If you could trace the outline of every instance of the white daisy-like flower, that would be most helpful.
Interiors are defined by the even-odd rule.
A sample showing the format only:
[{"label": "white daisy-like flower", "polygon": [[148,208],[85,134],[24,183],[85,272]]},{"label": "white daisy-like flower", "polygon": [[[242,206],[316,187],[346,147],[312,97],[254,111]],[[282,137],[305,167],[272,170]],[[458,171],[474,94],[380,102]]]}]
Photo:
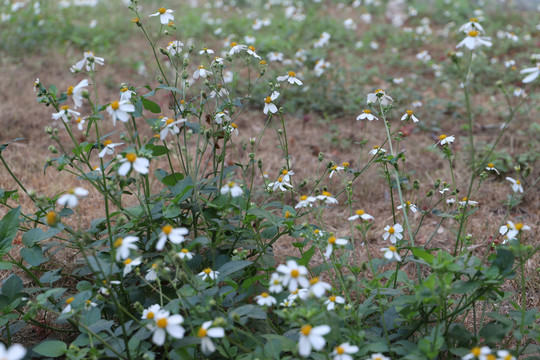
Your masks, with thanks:
[{"label": "white daisy-like flower", "polygon": [[490,171],[494,171],[498,174],[500,174],[498,170],[496,169],[494,164],[492,163],[488,163],[485,169],[485,170]]},{"label": "white daisy-like flower", "polygon": [[277,301],[274,297],[270,295],[266,292],[264,292],[259,295],[254,297],[254,298],[259,306],[271,306],[276,304],[278,302]]},{"label": "white daisy-like flower", "polygon": [[[411,203],[410,201],[406,201],[405,204],[405,209],[409,209],[414,213],[416,213],[418,211],[416,205]],[[396,208],[399,210],[400,210],[404,207],[401,205],[400,205]]]},{"label": "white daisy-like flower", "polygon": [[475,347],[466,355],[462,357],[462,360],[469,360],[481,358],[485,358],[487,355],[491,354],[491,350],[489,347],[485,346],[483,347]]},{"label": "white daisy-like flower", "polygon": [[149,171],[148,167],[150,162],[148,158],[139,157],[134,153],[127,153],[124,158],[119,155],[119,162],[123,164],[118,168],[118,174],[122,176],[126,176],[132,168],[137,172],[141,174],[147,174]]},{"label": "white daisy-like flower", "polygon": [[77,117],[79,118],[75,119],[75,123],[77,124],[77,128],[81,131],[84,129],[84,125],[86,121],[86,119],[85,118]]},{"label": "white daisy-like flower", "polygon": [[510,354],[510,352],[506,350],[498,350],[497,353],[498,360],[516,360],[516,357]]},{"label": "white daisy-like flower", "polygon": [[520,181],[521,180],[517,180],[510,177],[506,177],[506,180],[510,181],[512,184],[512,189],[514,192],[518,192],[523,193],[524,191],[523,187]]},{"label": "white daisy-like flower", "polygon": [[471,200],[466,197],[464,197],[459,203],[459,205],[463,207],[467,205],[467,204],[472,207],[473,207],[479,203],[476,201]]},{"label": "white daisy-like flower", "polygon": [[328,244],[326,248],[325,257],[328,259],[332,253],[335,246],[344,246],[348,244],[348,240],[339,238],[339,239],[334,236],[330,236],[328,239]]},{"label": "white daisy-like flower", "polygon": [[370,150],[369,154],[372,155],[383,154],[387,151],[379,146],[373,146],[372,150]]},{"label": "white daisy-like flower", "polygon": [[290,292],[290,293],[287,297],[287,299],[293,302],[297,299],[305,300],[308,298],[309,294],[309,289],[303,288],[298,288],[295,290]]},{"label": "white daisy-like flower", "polygon": [[320,280],[318,277],[314,277],[308,282],[310,283],[309,294],[311,294],[317,298],[319,298],[323,296],[327,290],[331,290],[333,288],[330,284]]},{"label": "white daisy-like flower", "polygon": [[326,204],[334,204],[338,203],[337,199],[336,199],[327,191],[322,191],[321,195],[317,195],[319,196],[315,197],[319,200],[325,201]]},{"label": "white daisy-like flower", "polygon": [[288,260],[286,265],[281,263],[276,270],[283,275],[282,280],[283,285],[288,287],[289,291],[293,291],[297,290],[299,285],[305,288],[309,288],[309,281],[306,277],[308,271],[306,267],[298,264],[293,260]]},{"label": "white daisy-like flower", "polygon": [[69,86],[67,90],[67,94],[68,96],[72,96],[72,98],[74,102],[74,107],[75,109],[81,106],[82,106],[83,97],[83,93],[85,89],[89,84],[88,80],[84,79],[75,86]]},{"label": "white daisy-like flower", "polygon": [[130,119],[129,113],[135,112],[135,105],[131,104],[129,100],[121,100],[119,101],[114,101],[109,104],[106,109],[109,114],[112,118],[113,122],[113,125],[116,125],[116,121],[119,120],[125,123],[129,121]]},{"label": "white daisy-like flower", "polygon": [[228,114],[223,111],[219,111],[214,117],[214,121],[218,124],[227,123],[231,121],[231,119],[228,115]]},{"label": "white daisy-like flower", "polygon": [[378,120],[378,118],[371,113],[371,110],[365,108],[361,114],[357,116],[356,120],[358,121],[361,120],[366,119],[370,121],[374,120]]},{"label": "white daisy-like flower", "polygon": [[238,136],[239,134],[238,127],[235,123],[231,123],[225,127],[224,126],[224,130],[230,135],[233,135]]},{"label": "white daisy-like flower", "polygon": [[183,123],[187,121],[186,119],[179,119],[175,121],[171,119],[164,117],[162,120],[162,124],[163,128],[160,132],[160,139],[164,141],[168,134],[171,133],[175,135],[180,133],[180,129],[177,125],[181,123]]},{"label": "white daisy-like flower", "polygon": [[214,271],[210,268],[206,268],[197,275],[202,277],[202,280],[215,280],[218,278],[219,274],[219,272],[218,271]]},{"label": "white daisy-like flower", "polygon": [[334,165],[330,168],[330,171],[329,178],[332,178],[333,175],[339,173],[339,171],[344,170],[347,168],[348,168],[349,165],[350,164],[346,163],[341,164],[344,165],[346,164],[346,166],[342,166]]},{"label": "white daisy-like flower", "polygon": [[333,360],[353,360],[353,357],[349,354],[353,354],[359,351],[359,347],[357,346],[352,346],[347,342],[341,344],[334,348],[333,352],[330,354],[333,356]]},{"label": "white daisy-like flower", "polygon": [[308,357],[311,353],[312,349],[319,351],[323,349],[326,343],[326,342],[323,336],[328,334],[332,330],[328,325],[324,325],[313,327],[308,324],[302,326],[300,330],[300,334],[298,346],[299,355],[303,357]]},{"label": "white daisy-like flower", "polygon": [[170,55],[170,56],[174,56],[178,54],[182,51],[182,47],[185,45],[180,41],[176,40],[168,43],[168,45],[166,49]]},{"label": "white daisy-like flower", "polygon": [[391,97],[385,93],[385,91],[381,89],[377,89],[374,93],[369,93],[367,96],[367,103],[369,104],[373,104],[379,101],[382,106],[387,106],[394,102],[393,101],[392,97]]},{"label": "white daisy-like flower", "polygon": [[296,76],[296,72],[292,71],[289,71],[286,75],[277,77],[277,81],[287,81],[291,84],[303,85],[302,81],[297,78]]},{"label": "white daisy-like flower", "polygon": [[120,88],[120,101],[124,100],[128,101],[131,100],[132,96],[137,94],[135,92],[135,91],[130,90],[127,86],[122,86],[124,87]]},{"label": "white daisy-like flower", "polygon": [[168,224],[163,226],[158,241],[156,245],[156,250],[161,251],[164,247],[167,240],[175,244],[179,244],[185,241],[185,237],[183,237],[189,233],[189,231],[187,228],[183,227],[178,228],[174,228]]},{"label": "white daisy-like flower", "polygon": [[475,30],[481,32],[479,33],[484,33],[484,29],[483,28],[480,24],[478,19],[476,18],[471,18],[468,22],[462,25],[459,29],[460,32],[469,33],[467,32],[473,31]]},{"label": "white daisy-like flower", "polygon": [[111,155],[114,154],[114,148],[118,146],[125,144],[123,143],[111,143],[113,142],[109,139],[108,139],[103,142],[103,148],[99,153],[99,157],[102,158],[107,154],[107,155]]},{"label": "white daisy-like flower", "polygon": [[87,190],[83,188],[77,187],[67,191],[66,193],[62,195],[58,198],[56,203],[60,206],[71,207],[75,207],[78,205],[79,197],[87,196],[89,194],[88,190]]},{"label": "white daisy-like flower", "polygon": [[183,338],[185,330],[181,325],[185,319],[180,315],[170,315],[170,312],[165,310],[160,310],[154,315],[155,324],[153,324],[152,329],[153,332],[152,341],[155,345],[161,346],[164,344],[167,334],[172,337],[178,339]]},{"label": "white daisy-like flower", "polygon": [[177,255],[180,259],[184,260],[185,259],[189,261],[189,260],[193,259],[194,255],[194,254],[187,249],[186,248],[182,248],[181,251],[177,253]]},{"label": "white daisy-like flower", "polygon": [[326,305],[328,311],[334,310],[337,303],[338,304],[343,304],[345,303],[345,299],[343,297],[334,295],[332,295],[328,297],[324,304]]},{"label": "white daisy-like flower", "polygon": [[412,119],[415,123],[419,121],[419,119],[414,115],[412,110],[407,110],[405,114],[401,117],[401,121],[406,121],[404,120]]},{"label": "white daisy-like flower", "polygon": [[131,250],[138,250],[136,243],[139,239],[139,238],[135,236],[127,236],[125,237],[120,237],[116,239],[113,245],[115,249],[116,255],[116,262],[122,261],[128,258],[130,254]]},{"label": "white daisy-like flower", "polygon": [[231,181],[225,185],[220,189],[220,193],[223,195],[230,194],[232,198],[240,196],[244,193],[241,187],[235,183]]},{"label": "white daisy-like flower", "polygon": [[447,200],[446,198],[446,203],[450,206],[454,204],[456,200],[454,199],[456,198],[448,198]]},{"label": "white daisy-like flower", "polygon": [[528,83],[532,82],[537,79],[540,74],[540,63],[537,63],[536,67],[526,68],[520,71],[521,74],[529,74],[521,81],[524,83]]},{"label": "white daisy-like flower", "polygon": [[235,43],[237,42],[232,42],[230,45],[231,49],[229,51],[229,55],[231,55],[231,56],[242,51],[247,50],[247,46],[245,45]]},{"label": "white daisy-like flower", "polygon": [[279,92],[275,91],[271,94],[271,96],[266,97],[264,100],[265,103],[263,111],[264,114],[268,114],[268,112],[274,113],[278,112],[278,108],[277,107],[273,102],[274,101],[280,96]]},{"label": "white daisy-like flower", "polygon": [[200,77],[205,78],[212,74],[213,73],[205,69],[204,65],[200,65],[194,73],[193,76],[194,79],[198,79]]},{"label": "white daisy-like flower", "polygon": [[174,15],[171,14],[175,11],[174,10],[168,9],[162,7],[157,10],[159,11],[153,14],[149,15],[149,17],[159,16],[161,24],[165,25],[169,24],[170,21],[174,21]]},{"label": "white daisy-like flower", "polygon": [[128,257],[128,258],[124,260],[124,266],[123,275],[125,276],[142,263],[142,259],[141,257],[134,259],[132,259]]},{"label": "white daisy-like flower", "polygon": [[371,354],[370,358],[366,359],[367,360],[391,360],[390,358],[385,356],[381,353]]},{"label": "white daisy-like flower", "polygon": [[385,241],[389,238],[390,238],[391,243],[395,244],[397,241],[403,239],[403,234],[402,236],[403,229],[402,225],[398,223],[397,222],[394,226],[390,226],[388,225],[384,228],[385,232],[382,236]]},{"label": "white daisy-like flower", "polygon": [[471,30],[467,33],[467,37],[460,42],[456,47],[457,48],[464,46],[473,51],[476,47],[480,46],[484,46],[491,47],[492,45],[491,40],[489,37],[485,37],[477,36],[481,33],[477,30]]},{"label": "white daisy-like flower", "polygon": [[269,291],[272,293],[280,293],[282,290],[283,292],[282,277],[277,273],[272,273],[269,283]]},{"label": "white daisy-like flower", "polygon": [[83,67],[86,65],[86,71],[94,71],[95,69],[95,64],[102,65],[104,65],[104,58],[99,57],[95,56],[93,52],[89,51],[88,51],[84,53],[84,58],[71,67],[69,71],[74,72],[82,71]]},{"label": "white daisy-like flower", "polygon": [[287,191],[293,187],[291,184],[285,181],[283,176],[281,176],[274,182],[272,182],[268,184],[268,189],[272,190],[270,191],[275,191],[279,188],[282,191]]},{"label": "white daisy-like flower", "polygon": [[80,116],[80,113],[76,111],[70,109],[68,105],[64,105],[60,107],[60,111],[57,113],[53,113],[52,115],[52,119],[56,120],[61,119],[66,123],[70,121],[68,120],[73,116]]},{"label": "white daisy-like flower", "polygon": [[[62,311],[63,314],[66,314],[72,312],[72,308],[71,303],[73,302],[74,298],[75,297],[71,297],[67,299],[66,300],[65,302],[67,305]],[[3,357],[2,360],[4,359]]]},{"label": "white daisy-like flower", "polygon": [[390,246],[387,248],[381,248],[380,250],[385,252],[384,255],[385,258],[389,260],[396,259],[397,261],[401,261],[401,258],[396,247],[394,246]]},{"label": "white daisy-like flower", "polygon": [[158,304],[153,304],[155,305],[151,305],[148,309],[143,310],[142,316],[141,319],[146,320],[154,320],[155,316],[161,309],[160,305]]},{"label": "white daisy-like flower", "polygon": [[206,355],[213,353],[217,349],[210,338],[223,338],[225,335],[225,330],[221,327],[211,327],[214,321],[208,321],[204,322],[197,332],[197,337],[201,339],[201,351]]},{"label": "white daisy-like flower", "polygon": [[318,199],[316,198],[311,196],[303,195],[300,197],[300,201],[295,205],[295,209],[305,207],[312,207],[314,202]]},{"label": "white daisy-like flower", "polygon": [[214,54],[214,50],[210,49],[206,47],[203,48],[203,49],[199,51],[200,56],[201,55],[205,54],[209,55]]},{"label": "white daisy-like flower", "polygon": [[157,280],[158,276],[158,265],[157,263],[153,263],[147,271],[147,274],[145,275],[145,279],[150,282]]},{"label": "white daisy-like flower", "polygon": [[521,222],[517,223],[511,222],[513,221],[508,221],[507,224],[500,227],[499,232],[500,234],[505,236],[505,241],[502,243],[506,243],[507,240],[511,240],[516,238],[519,233],[524,230],[528,231],[531,230],[530,226],[525,225]]},{"label": "white daisy-like flower", "polygon": [[355,211],[355,215],[349,217],[348,220],[349,221],[353,221],[358,219],[367,220],[365,221],[372,220],[375,218],[372,215],[365,213],[365,211],[361,209]]},{"label": "white daisy-like flower", "polygon": [[439,141],[433,146],[435,146],[439,144],[442,146],[449,144],[455,141],[455,137],[452,135],[453,136],[448,136],[444,134],[443,134],[438,137]]},{"label": "white daisy-like flower", "polygon": [[256,52],[255,53],[256,49],[255,47],[250,45],[247,50],[247,53],[252,56],[258,59],[262,59],[261,58]]}]

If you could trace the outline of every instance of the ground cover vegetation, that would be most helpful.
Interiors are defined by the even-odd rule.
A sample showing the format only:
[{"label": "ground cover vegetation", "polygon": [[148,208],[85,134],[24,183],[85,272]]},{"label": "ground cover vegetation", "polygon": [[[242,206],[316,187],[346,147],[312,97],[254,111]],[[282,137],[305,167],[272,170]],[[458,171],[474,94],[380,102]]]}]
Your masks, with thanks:
[{"label": "ground cover vegetation", "polygon": [[[538,12],[525,12],[507,2],[431,1],[196,1],[161,3],[150,1],[72,1],[5,1],[0,10],[3,68],[44,74],[24,85],[29,96],[10,89],[3,104],[0,244],[2,279],[0,291],[0,358],[241,359],[538,359],[540,336],[538,317],[538,170],[534,167],[539,153],[538,96]],[[32,75],[3,70],[3,89]],[[16,108],[25,108],[39,126],[21,126]]]}]

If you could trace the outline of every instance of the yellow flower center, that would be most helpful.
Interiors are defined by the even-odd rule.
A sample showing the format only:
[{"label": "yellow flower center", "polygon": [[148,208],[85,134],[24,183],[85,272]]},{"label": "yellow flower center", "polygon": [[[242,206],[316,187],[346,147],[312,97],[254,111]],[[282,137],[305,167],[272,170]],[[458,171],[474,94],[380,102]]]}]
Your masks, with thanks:
[{"label": "yellow flower center", "polygon": [[444,134],[443,134],[439,136],[439,140],[444,140],[447,136]]},{"label": "yellow flower center", "polygon": [[115,101],[110,104],[110,105],[113,110],[118,110],[119,108],[119,102],[117,101]]},{"label": "yellow flower center", "polygon": [[515,229],[519,231],[523,228],[524,224],[522,223],[518,223],[515,225]]},{"label": "yellow flower center", "polygon": [[383,92],[384,94],[384,90],[380,89],[378,89],[374,92],[376,93]]},{"label": "yellow flower center", "polygon": [[82,122],[82,118],[80,117],[79,116],[76,120],[76,123],[81,123]]},{"label": "yellow flower center", "polygon": [[331,302],[335,302],[336,298],[336,297],[337,296],[333,295],[329,297],[329,299]]},{"label": "yellow flower center", "polygon": [[521,182],[518,180],[516,180],[516,184],[519,185],[521,185]]},{"label": "yellow flower center", "polygon": [[481,352],[481,349],[478,347],[474,347],[471,351],[470,353],[474,355],[476,357],[480,356]]},{"label": "yellow flower center", "polygon": [[280,183],[283,182],[283,178],[281,175],[278,179],[278,183],[279,181]]},{"label": "yellow flower center", "polygon": [[171,225],[165,225],[162,229],[163,233],[166,235],[168,235],[172,232],[173,228]]},{"label": "yellow flower center", "polygon": [[74,297],[71,297],[66,300],[66,304],[69,304],[67,305],[71,304],[74,299]]},{"label": "yellow flower center", "polygon": [[470,22],[474,22],[478,23],[480,21],[476,18],[472,18],[471,17]]},{"label": "yellow flower center", "polygon": [[364,109],[363,111],[365,114],[369,114],[372,112],[368,109]]},{"label": "yellow flower center", "polygon": [[172,119],[167,119],[166,121],[166,125],[169,125],[173,123],[175,121]]},{"label": "yellow flower center", "polygon": [[65,111],[69,109],[69,106],[67,105],[65,105],[61,107],[62,108],[60,109]]},{"label": "yellow flower center", "polygon": [[128,161],[132,163],[137,159],[137,158],[136,154],[132,153],[130,153],[125,156]]},{"label": "yellow flower center", "polygon": [[158,266],[157,263],[153,263],[151,267],[151,269],[155,270],[155,268],[156,270]]},{"label": "yellow flower center", "polygon": [[286,217],[288,219],[291,215],[292,214],[288,211],[286,211],[285,215],[285,219]]},{"label": "yellow flower center", "polygon": [[47,224],[51,226],[56,224],[57,220],[56,215],[53,211],[48,211],[46,215],[46,220]]},{"label": "yellow flower center", "polygon": [[230,126],[235,129],[239,128],[238,127],[235,123],[231,123]]},{"label": "yellow flower center", "polygon": [[275,285],[279,285],[280,284],[280,280],[278,279],[274,279],[273,284]]},{"label": "yellow flower center", "polygon": [[134,23],[139,23],[140,21],[141,20],[137,17],[133,18],[132,18],[131,22]]},{"label": "yellow flower center", "polygon": [[238,44],[235,42],[233,42],[229,45],[232,47],[236,46]]},{"label": "yellow flower center", "polygon": [[198,331],[197,334],[197,336],[201,338],[206,337],[207,333],[207,330],[201,327]]},{"label": "yellow flower center", "polygon": [[336,240],[337,240],[336,237],[332,236],[328,239],[328,243],[332,245],[335,244]]},{"label": "yellow flower center", "polygon": [[86,300],[85,302],[88,306],[89,304],[90,306],[91,302],[90,300]]},{"label": "yellow flower center", "polygon": [[388,231],[389,234],[394,234],[395,233],[395,229],[392,227],[390,227]]},{"label": "yellow flower center", "polygon": [[198,65],[198,69],[204,69],[205,68],[204,65],[200,65],[199,67]]},{"label": "yellow flower center", "polygon": [[317,235],[321,232],[319,231],[321,230],[317,229],[313,232]]},{"label": "yellow flower center", "polygon": [[185,248],[184,247],[181,251],[182,253],[187,254],[189,251]]},{"label": "yellow flower center", "polygon": [[130,265],[128,264],[132,263],[132,259],[128,258],[124,261],[124,265]]},{"label": "yellow flower center", "polygon": [[513,356],[512,358],[512,355],[508,354],[510,355],[506,355],[504,358],[504,360],[512,360]]},{"label": "yellow flower center", "polygon": [[486,360],[496,360],[496,356],[492,354],[488,354],[490,355],[487,355]]},{"label": "yellow flower center", "polygon": [[480,31],[474,30],[472,30],[468,32],[468,36],[473,37],[474,37],[478,36],[479,32]]},{"label": "yellow flower center", "polygon": [[331,193],[327,192],[328,191],[323,191],[322,194],[324,196],[331,197]]},{"label": "yellow flower center", "polygon": [[299,290],[300,289],[296,289],[296,290],[291,292],[292,295],[294,295],[298,294]]},{"label": "yellow flower center", "polygon": [[147,313],[146,318],[149,319],[153,319],[154,317],[154,313],[150,311],[150,312]]},{"label": "yellow flower center", "polygon": [[125,86],[120,89],[121,92],[125,92],[128,91],[128,88]]},{"label": "yellow flower center", "polygon": [[408,116],[412,116],[413,115],[413,111],[411,110],[407,110],[406,112]]},{"label": "yellow flower center", "polygon": [[286,170],[282,170],[282,172],[280,172],[284,175],[287,175],[288,173],[288,171]]},{"label": "yellow flower center", "polygon": [[334,165],[332,168],[332,170],[336,170],[337,169],[337,165]]},{"label": "yellow flower center", "polygon": [[289,77],[293,77],[297,74],[293,71],[289,71],[288,73]]},{"label": "yellow flower center", "polygon": [[344,162],[343,161],[342,166],[345,168],[349,167],[350,164],[348,162]]},{"label": "yellow flower center", "polygon": [[336,353],[339,355],[341,355],[345,353],[345,349],[343,347],[339,346],[335,348]]},{"label": "yellow flower center", "polygon": [[465,197],[461,200],[465,202],[469,200],[467,199],[469,198]]},{"label": "yellow flower center", "polygon": [[304,195],[300,197],[300,200],[303,201],[307,200],[307,195]]},{"label": "yellow flower center", "polygon": [[389,248],[388,249],[393,252],[396,252],[397,250],[398,249],[394,246],[389,246]]},{"label": "yellow flower center", "polygon": [[272,101],[270,96],[269,96],[265,98],[265,103],[268,104],[272,102],[270,101]]},{"label": "yellow flower center", "polygon": [[121,246],[123,242],[123,238],[117,238],[114,243],[114,247],[117,248]]},{"label": "yellow flower center", "polygon": [[205,268],[203,271],[204,273],[208,275],[212,272],[211,268]]},{"label": "yellow flower center", "polygon": [[204,46],[203,51],[207,51],[208,49],[209,48],[205,47]]},{"label": "yellow flower center", "polygon": [[293,278],[297,278],[300,274],[298,270],[297,269],[293,269],[292,271],[291,269],[290,276]]},{"label": "yellow flower center", "polygon": [[253,51],[254,53],[256,49],[256,48],[252,46],[249,46],[249,50]]},{"label": "yellow flower center", "polygon": [[229,182],[228,185],[229,188],[231,188],[235,186],[235,183],[233,182]]},{"label": "yellow flower center", "polygon": [[262,294],[261,292],[261,297],[266,298],[270,295],[269,294],[265,292],[263,292]]},{"label": "yellow flower center", "polygon": [[258,63],[261,65],[266,65],[266,61],[264,60],[262,60]]},{"label": "yellow flower center", "polygon": [[112,140],[108,139],[104,141],[103,144],[103,145],[107,146],[111,144],[112,144]]},{"label": "yellow flower center", "polygon": [[74,86],[73,88],[73,86],[69,86],[67,90],[67,95],[72,95],[73,93]]},{"label": "yellow flower center", "polygon": [[356,215],[360,216],[366,213],[365,212],[364,210],[363,210],[356,210]]},{"label": "yellow flower center", "polygon": [[494,168],[494,164],[492,163],[488,163],[487,166],[489,168]]},{"label": "yellow flower center", "polygon": [[304,336],[308,336],[310,333],[312,329],[312,326],[310,325],[303,325],[301,328],[301,332]]},{"label": "yellow flower center", "polygon": [[166,12],[166,8],[162,8],[164,7],[160,8],[159,8],[158,12],[161,14],[167,13]]},{"label": "yellow flower center", "polygon": [[166,328],[167,326],[167,319],[165,318],[162,318],[158,319],[156,323],[159,328]]},{"label": "yellow flower center", "polygon": [[174,21],[170,20],[172,21],[169,21],[167,25],[170,27],[174,26]]},{"label": "yellow flower center", "polygon": [[319,282],[319,278],[317,277],[313,277],[315,278],[310,279],[310,285],[314,285]]},{"label": "yellow flower center", "polygon": [[408,207],[412,206],[411,205],[411,202],[410,201],[406,201],[407,208]]}]

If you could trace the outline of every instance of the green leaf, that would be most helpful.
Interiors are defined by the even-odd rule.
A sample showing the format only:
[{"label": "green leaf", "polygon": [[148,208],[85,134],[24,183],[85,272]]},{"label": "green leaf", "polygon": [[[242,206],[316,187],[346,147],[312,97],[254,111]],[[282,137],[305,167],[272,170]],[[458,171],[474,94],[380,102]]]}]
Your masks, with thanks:
[{"label": "green leaf", "polygon": [[10,270],[12,268],[13,264],[11,262],[5,261],[0,261],[0,270]]},{"label": "green leaf", "polygon": [[245,260],[242,260],[238,261],[232,261],[227,263],[220,267],[218,271],[219,273],[219,281],[223,281],[227,276],[239,271],[251,265],[252,263],[251,261]]},{"label": "green leaf", "polygon": [[415,247],[411,248],[411,249],[415,257],[416,257],[425,261],[425,262],[429,264],[433,264],[434,258],[434,256],[428,252],[420,248]]},{"label": "green leaf", "polygon": [[171,174],[164,177],[161,182],[166,185],[168,186],[172,186],[176,185],[176,183],[184,179],[184,175],[181,173],[173,173],[175,174]]},{"label": "green leaf", "polygon": [[165,146],[159,145],[147,144],[145,147],[152,152],[152,156],[156,157],[159,156],[166,154],[169,152],[168,148]]},{"label": "green leaf", "polygon": [[313,246],[310,249],[305,252],[304,253],[301,258],[298,262],[298,265],[307,266],[309,262],[313,256],[317,247]]},{"label": "green leaf", "polygon": [[51,228],[45,232],[39,228],[35,228],[28,231],[23,235],[22,240],[23,244],[28,247],[32,247],[38,242],[48,239],[55,235],[62,230],[58,228]]},{"label": "green leaf", "polygon": [[19,207],[12,209],[4,216],[0,222],[0,250],[4,249],[11,245],[12,241],[16,235],[19,226],[20,206]]},{"label": "green leaf", "polygon": [[7,148],[8,145],[13,142],[24,140],[26,140],[26,138],[18,138],[14,139],[8,142],[1,145],[0,146],[0,153]]},{"label": "green leaf", "polygon": [[145,98],[142,98],[142,101],[143,107],[153,113],[161,113],[161,109],[158,104]]},{"label": "green leaf", "polygon": [[11,299],[13,298],[20,293],[23,289],[23,283],[19,276],[12,274],[3,284],[1,288],[2,295],[3,295]]},{"label": "green leaf", "polygon": [[43,263],[46,259],[43,255],[43,250],[38,246],[31,246],[33,247],[23,248],[21,249],[20,254],[26,262],[27,262],[32,266],[38,266]]},{"label": "green leaf", "polygon": [[35,346],[32,350],[37,353],[44,356],[49,357],[58,357],[64,355],[67,351],[67,346],[64,342],[56,340],[47,340]]}]

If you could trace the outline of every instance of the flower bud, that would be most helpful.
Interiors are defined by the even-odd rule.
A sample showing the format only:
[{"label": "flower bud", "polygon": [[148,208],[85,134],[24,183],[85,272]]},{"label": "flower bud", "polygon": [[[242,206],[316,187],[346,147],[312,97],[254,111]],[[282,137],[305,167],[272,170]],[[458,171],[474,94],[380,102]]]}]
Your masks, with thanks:
[{"label": "flower bud", "polygon": [[429,190],[426,195],[428,197],[429,197],[433,196],[434,192],[433,190]]},{"label": "flower bud", "polygon": [[318,155],[318,161],[322,162],[324,158],[324,153],[320,152]]}]

